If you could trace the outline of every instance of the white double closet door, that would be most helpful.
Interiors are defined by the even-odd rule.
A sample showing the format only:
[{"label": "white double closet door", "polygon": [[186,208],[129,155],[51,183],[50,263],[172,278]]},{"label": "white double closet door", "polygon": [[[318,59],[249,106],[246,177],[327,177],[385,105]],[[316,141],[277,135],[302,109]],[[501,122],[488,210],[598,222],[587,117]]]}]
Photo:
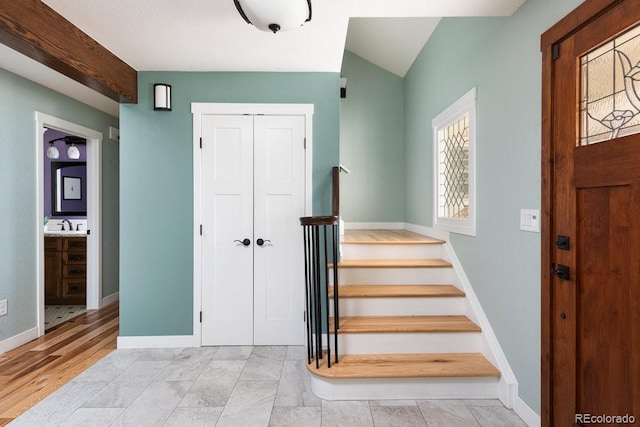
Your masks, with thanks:
[{"label": "white double closet door", "polygon": [[202,218],[203,222],[202,247],[202,345],[300,345],[304,343],[304,259],[302,235],[299,219],[305,213],[305,117],[299,116],[202,115]]}]

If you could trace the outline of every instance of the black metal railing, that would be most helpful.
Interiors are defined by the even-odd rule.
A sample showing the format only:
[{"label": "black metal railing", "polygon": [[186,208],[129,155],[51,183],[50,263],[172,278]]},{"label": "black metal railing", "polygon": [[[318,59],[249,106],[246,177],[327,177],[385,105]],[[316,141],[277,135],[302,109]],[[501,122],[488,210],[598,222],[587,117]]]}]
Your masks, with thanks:
[{"label": "black metal railing", "polygon": [[[335,363],[338,363],[339,298],[338,291],[338,264],[339,216],[319,216],[299,218],[303,228],[305,259],[305,288],[306,310],[307,344],[307,359],[309,365],[315,359],[316,368],[320,368],[320,360],[324,357],[323,346],[323,335],[326,334],[326,346],[327,368],[331,367],[332,346],[331,341],[331,334],[333,334],[333,354]],[[333,288],[333,306],[331,311],[329,292],[330,288],[330,264],[331,264]]]}]

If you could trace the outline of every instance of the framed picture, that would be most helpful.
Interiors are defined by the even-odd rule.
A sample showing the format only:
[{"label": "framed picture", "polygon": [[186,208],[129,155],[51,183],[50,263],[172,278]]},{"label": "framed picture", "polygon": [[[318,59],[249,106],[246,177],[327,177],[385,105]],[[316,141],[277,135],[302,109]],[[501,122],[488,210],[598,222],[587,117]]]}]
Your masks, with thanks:
[{"label": "framed picture", "polygon": [[63,200],[82,200],[82,181],[80,177],[63,176]]}]

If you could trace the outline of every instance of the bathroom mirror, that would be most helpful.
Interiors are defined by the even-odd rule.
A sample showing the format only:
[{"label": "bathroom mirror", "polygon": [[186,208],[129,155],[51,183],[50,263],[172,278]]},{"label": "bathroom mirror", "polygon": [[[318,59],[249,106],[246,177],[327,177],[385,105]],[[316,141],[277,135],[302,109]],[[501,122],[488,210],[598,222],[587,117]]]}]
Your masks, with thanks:
[{"label": "bathroom mirror", "polygon": [[86,202],[87,198],[86,189],[87,188],[86,181],[87,176],[86,169],[86,162],[51,162],[51,187],[52,195],[51,200],[52,207],[51,211],[53,216],[86,216]]}]

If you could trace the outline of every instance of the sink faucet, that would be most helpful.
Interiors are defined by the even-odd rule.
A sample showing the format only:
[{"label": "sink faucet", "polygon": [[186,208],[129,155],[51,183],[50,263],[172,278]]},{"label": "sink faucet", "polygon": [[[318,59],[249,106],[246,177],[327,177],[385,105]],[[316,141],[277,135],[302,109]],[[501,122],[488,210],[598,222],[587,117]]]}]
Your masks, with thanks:
[{"label": "sink faucet", "polygon": [[69,230],[72,231],[73,229],[72,224],[69,219],[63,219],[61,222],[61,231],[65,231],[64,223],[67,222],[69,225]]}]

